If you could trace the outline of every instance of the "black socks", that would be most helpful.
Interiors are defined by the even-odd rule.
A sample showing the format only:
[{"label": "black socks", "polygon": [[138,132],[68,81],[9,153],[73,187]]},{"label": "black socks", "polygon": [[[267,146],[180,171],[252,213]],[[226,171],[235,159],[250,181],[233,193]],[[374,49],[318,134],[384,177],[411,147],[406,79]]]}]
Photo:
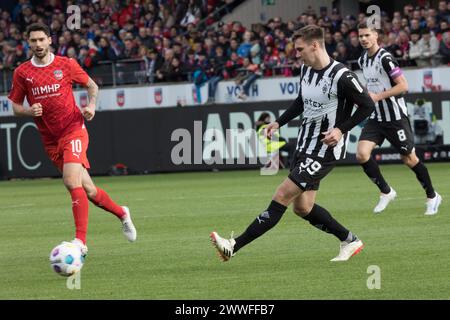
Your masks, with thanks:
[{"label": "black socks", "polygon": [[364,171],[369,178],[374,182],[382,193],[387,194],[392,190],[384,179],[379,169],[379,167],[375,160],[371,157],[370,157],[368,161],[360,165],[362,166]]},{"label": "black socks", "polygon": [[332,217],[330,213],[325,209],[316,204],[315,203],[312,209],[309,214],[302,218],[310,222],[310,224],[323,231],[335,235],[340,241],[344,241],[351,242],[356,240],[356,236],[355,236]]},{"label": "black socks", "polygon": [[272,201],[266,211],[262,212],[248,227],[245,232],[235,239],[234,252],[236,252],[244,246],[262,235],[276,225],[279,221],[286,210],[287,207],[273,200]]},{"label": "black socks", "polygon": [[431,177],[430,179],[429,173],[426,167],[423,163],[419,161],[417,165],[410,169],[415,172],[417,178],[424,189],[428,198],[434,198],[436,195],[433,187],[431,181]]}]

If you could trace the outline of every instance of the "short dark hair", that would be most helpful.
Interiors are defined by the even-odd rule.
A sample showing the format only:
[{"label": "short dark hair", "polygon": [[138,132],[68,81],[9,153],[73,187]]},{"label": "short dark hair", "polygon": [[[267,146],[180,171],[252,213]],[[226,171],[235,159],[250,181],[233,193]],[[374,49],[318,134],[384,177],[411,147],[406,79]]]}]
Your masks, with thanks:
[{"label": "short dark hair", "polygon": [[50,30],[48,26],[42,23],[33,23],[27,27],[26,32],[27,37],[29,37],[31,32],[38,31],[43,31],[49,38],[50,34]]},{"label": "short dark hair", "polygon": [[378,33],[381,33],[377,29],[373,27],[368,25],[367,22],[361,22],[363,23],[359,23],[357,27],[358,31],[360,29],[369,29]]},{"label": "short dark hair", "polygon": [[310,42],[315,40],[322,44],[323,46],[324,42],[324,32],[323,28],[320,27],[315,25],[310,25],[303,27],[294,33],[293,39],[294,43],[297,39],[301,38],[306,42],[310,43]]}]

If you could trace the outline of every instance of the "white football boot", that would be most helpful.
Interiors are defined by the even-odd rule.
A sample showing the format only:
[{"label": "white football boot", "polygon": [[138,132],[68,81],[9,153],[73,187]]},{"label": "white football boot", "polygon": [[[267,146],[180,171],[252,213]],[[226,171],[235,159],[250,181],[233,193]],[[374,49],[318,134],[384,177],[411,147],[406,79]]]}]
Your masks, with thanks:
[{"label": "white football boot", "polygon": [[379,201],[377,205],[374,209],[373,212],[375,213],[379,213],[385,209],[391,201],[395,199],[397,195],[396,191],[392,188],[391,187],[391,191],[387,194],[381,194],[380,197]]},{"label": "white football boot", "polygon": [[222,260],[225,262],[231,259],[234,255],[234,246],[236,242],[235,241],[232,237],[232,235],[230,239],[225,239],[221,237],[216,233],[218,232],[212,232],[211,231],[210,238],[218,253]]},{"label": "white football boot", "polygon": [[347,261],[351,257],[361,252],[364,247],[364,246],[363,242],[359,239],[357,239],[349,243],[345,241],[341,242],[340,246],[340,250],[339,255],[329,261]]},{"label": "white football boot", "polygon": [[440,205],[442,201],[442,197],[436,191],[435,193],[435,197],[431,199],[428,199],[426,204],[427,208],[425,215],[435,215],[438,211],[439,205]]},{"label": "white football boot", "polygon": [[88,247],[80,240],[81,239],[75,238],[70,243],[74,244],[80,248],[81,254],[83,258],[84,259],[87,255],[88,251]]},{"label": "white football boot", "polygon": [[126,213],[125,218],[121,219],[122,223],[122,230],[124,235],[129,242],[132,242],[136,241],[137,236],[137,232],[135,227],[131,219],[131,216],[129,208],[125,206],[122,206],[122,207]]}]

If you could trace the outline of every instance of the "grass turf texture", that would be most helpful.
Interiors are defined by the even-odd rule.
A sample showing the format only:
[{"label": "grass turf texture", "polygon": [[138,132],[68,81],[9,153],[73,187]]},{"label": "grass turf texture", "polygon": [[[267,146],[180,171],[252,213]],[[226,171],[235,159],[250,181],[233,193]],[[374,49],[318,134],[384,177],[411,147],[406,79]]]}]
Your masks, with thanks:
[{"label": "grass turf texture", "polygon": [[[322,183],[317,202],[329,210],[335,218],[359,236],[365,242],[365,249],[347,262],[333,263],[329,260],[338,254],[339,241],[331,235],[321,232],[293,214],[290,208],[276,227],[239,252],[230,262],[224,263],[219,260],[209,240],[209,233],[214,230],[226,237],[232,229],[239,235],[257,215],[266,208],[276,187],[288,175],[286,170],[275,176],[260,176],[258,171],[211,172],[119,177],[99,177],[94,179],[99,186],[107,190],[118,203],[129,205],[138,231],[138,242],[131,244],[122,236],[120,222],[113,216],[91,205],[88,238],[89,254],[81,275],[81,290],[67,290],[65,278],[56,275],[50,268],[48,258],[51,249],[63,240],[71,240],[74,232],[70,198],[59,179],[0,182],[1,221],[0,226],[0,299],[450,299],[450,286],[448,268],[450,264],[450,178],[450,163],[427,164],[436,189],[444,198],[438,215],[424,216],[424,193],[412,172],[403,165],[383,165],[382,170],[387,180],[398,191],[398,197],[382,214],[374,215],[372,210],[378,199],[378,192],[359,167],[337,167]],[[369,275],[367,270],[372,264],[381,268],[381,290],[369,290],[366,285]]]}]

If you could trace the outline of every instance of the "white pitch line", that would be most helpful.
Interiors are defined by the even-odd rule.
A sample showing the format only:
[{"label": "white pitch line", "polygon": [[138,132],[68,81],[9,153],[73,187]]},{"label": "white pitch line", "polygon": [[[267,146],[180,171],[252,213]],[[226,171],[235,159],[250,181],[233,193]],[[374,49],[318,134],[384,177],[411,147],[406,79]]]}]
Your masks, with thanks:
[{"label": "white pitch line", "polygon": [[5,206],[0,207],[2,209],[9,209],[18,208],[31,207],[35,205],[34,203],[29,203],[31,204],[21,204]]}]

